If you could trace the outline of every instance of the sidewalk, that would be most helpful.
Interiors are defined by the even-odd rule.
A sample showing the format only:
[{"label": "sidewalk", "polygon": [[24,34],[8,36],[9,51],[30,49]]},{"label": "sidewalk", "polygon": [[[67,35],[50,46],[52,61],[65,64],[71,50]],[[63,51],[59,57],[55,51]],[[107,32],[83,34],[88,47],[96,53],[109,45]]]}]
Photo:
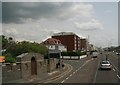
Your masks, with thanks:
[{"label": "sidewalk", "polygon": [[48,83],[56,79],[68,74],[71,70],[72,68],[70,65],[66,64],[65,63],[65,67],[60,69],[60,68],[57,69],[49,73],[45,73],[39,76],[33,76],[28,79],[24,79],[16,80],[8,82],[6,83]]}]

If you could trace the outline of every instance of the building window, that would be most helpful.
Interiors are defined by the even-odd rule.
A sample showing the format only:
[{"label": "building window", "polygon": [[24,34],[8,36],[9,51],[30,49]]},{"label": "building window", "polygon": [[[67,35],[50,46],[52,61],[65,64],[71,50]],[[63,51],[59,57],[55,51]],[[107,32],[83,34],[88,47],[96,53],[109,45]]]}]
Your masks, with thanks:
[{"label": "building window", "polygon": [[52,48],[53,48],[52,44],[51,47]]},{"label": "building window", "polygon": [[76,44],[73,45],[76,47]]}]

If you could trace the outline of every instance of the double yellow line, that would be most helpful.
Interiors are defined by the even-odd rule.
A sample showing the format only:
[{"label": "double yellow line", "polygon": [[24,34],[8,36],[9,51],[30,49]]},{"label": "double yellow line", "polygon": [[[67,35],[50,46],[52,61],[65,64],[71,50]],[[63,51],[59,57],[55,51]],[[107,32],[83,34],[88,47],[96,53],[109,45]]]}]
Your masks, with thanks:
[{"label": "double yellow line", "polygon": [[66,65],[68,69],[63,73],[59,75],[46,80],[39,82],[40,83],[48,83],[59,79],[63,77],[72,71],[73,67],[71,65],[67,64],[64,65]]}]

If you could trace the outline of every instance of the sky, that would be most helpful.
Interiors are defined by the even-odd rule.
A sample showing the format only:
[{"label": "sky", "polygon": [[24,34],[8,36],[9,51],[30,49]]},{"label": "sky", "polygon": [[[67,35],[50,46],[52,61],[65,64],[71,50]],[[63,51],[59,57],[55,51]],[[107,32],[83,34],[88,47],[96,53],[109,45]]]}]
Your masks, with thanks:
[{"label": "sky", "polygon": [[[20,41],[27,40],[32,41],[39,42],[39,43],[53,35],[54,33],[63,32],[73,32],[78,35],[82,37],[88,38],[89,35],[89,42],[94,45],[100,47],[104,47],[118,45],[118,3],[116,2],[68,2],[8,2],[10,0],[5,0],[6,2],[3,2],[2,3],[2,22],[0,20],[0,23],[2,23],[2,32],[0,34],[4,34],[4,35],[13,37],[15,40]],[[0,10],[1,12],[1,8]]]}]

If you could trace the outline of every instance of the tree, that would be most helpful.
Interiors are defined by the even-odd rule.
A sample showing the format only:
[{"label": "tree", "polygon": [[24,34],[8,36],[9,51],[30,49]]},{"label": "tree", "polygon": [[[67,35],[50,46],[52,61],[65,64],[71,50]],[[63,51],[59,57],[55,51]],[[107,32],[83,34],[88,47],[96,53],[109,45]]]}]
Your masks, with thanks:
[{"label": "tree", "polygon": [[15,57],[23,53],[40,53],[44,55],[46,54],[48,50],[46,46],[42,44],[36,43],[37,42],[32,43],[28,41],[17,42],[16,43],[12,37],[10,37],[7,39],[4,35],[0,37],[2,38],[2,40],[3,48],[7,50],[2,54],[5,56],[6,56],[8,62],[13,61],[15,60],[13,59],[17,58]]},{"label": "tree", "polygon": [[[8,41],[7,38],[3,35],[0,36],[0,40],[2,40],[0,42],[1,45],[2,45],[2,49],[6,49],[7,46],[8,46]],[[1,42],[2,41],[2,42]]]}]

